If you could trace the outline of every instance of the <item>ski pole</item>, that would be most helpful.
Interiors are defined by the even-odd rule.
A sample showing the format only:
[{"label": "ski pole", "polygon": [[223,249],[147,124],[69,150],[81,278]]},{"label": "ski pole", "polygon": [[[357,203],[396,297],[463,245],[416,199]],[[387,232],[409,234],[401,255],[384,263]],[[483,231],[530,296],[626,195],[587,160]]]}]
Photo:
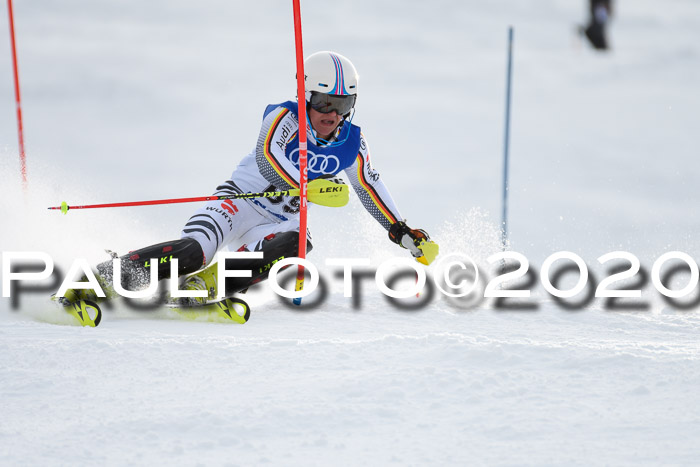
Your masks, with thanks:
[{"label": "ski pole", "polygon": [[[284,191],[276,191],[252,193],[244,193],[218,196],[214,195],[197,197],[164,199],[154,200],[84,205],[68,205],[65,201],[59,206],[48,207],[49,210],[59,210],[65,214],[72,209],[88,209],[156,205],[221,200],[265,198],[284,196],[299,196],[299,189],[291,189]],[[349,197],[347,185],[338,183],[325,179],[316,179],[309,183],[309,187],[307,193],[309,201],[315,204],[331,207],[341,207],[347,204]]]}]

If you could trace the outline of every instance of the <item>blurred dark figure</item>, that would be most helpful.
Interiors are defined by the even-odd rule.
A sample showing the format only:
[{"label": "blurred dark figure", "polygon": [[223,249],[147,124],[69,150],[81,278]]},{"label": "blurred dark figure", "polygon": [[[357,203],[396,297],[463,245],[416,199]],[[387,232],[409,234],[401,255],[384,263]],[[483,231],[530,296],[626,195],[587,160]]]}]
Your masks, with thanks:
[{"label": "blurred dark figure", "polygon": [[606,36],[606,27],[612,12],[611,7],[611,0],[590,0],[590,21],[588,25],[584,30],[586,36],[594,47],[599,50],[608,50],[608,42]]}]

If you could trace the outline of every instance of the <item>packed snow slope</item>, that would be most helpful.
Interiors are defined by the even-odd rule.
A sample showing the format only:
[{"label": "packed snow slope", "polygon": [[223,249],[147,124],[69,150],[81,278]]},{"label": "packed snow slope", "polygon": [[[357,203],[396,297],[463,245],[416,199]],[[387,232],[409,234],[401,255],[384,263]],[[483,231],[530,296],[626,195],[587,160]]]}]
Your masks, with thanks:
[{"label": "packed snow slope", "polygon": [[[514,300],[503,310],[490,298],[467,303],[436,293],[417,311],[393,307],[377,289],[370,272],[388,259],[406,256],[353,198],[344,209],[312,208],[309,219],[315,246],[310,258],[319,268],[329,291],[318,305],[295,310],[264,286],[250,293],[253,315],[246,325],[181,320],[164,311],[135,311],[120,302],[106,308],[99,328],[80,328],[46,299],[76,257],[95,263],[106,259],[105,248],[120,253],[176,237],[195,205],[68,212],[66,216],[45,208],[64,202],[82,204],[208,195],[254,145],[265,105],[295,97],[292,13],[288,2],[34,0],[14,3],[29,180],[26,191],[20,183],[9,39],[0,66],[0,237],[3,252],[40,251],[52,255],[58,271],[37,290],[0,298],[0,455],[3,465],[260,465],[429,465],[698,465],[700,410],[694,402],[700,382],[698,289],[676,303],[664,300],[649,278],[655,260],[674,250],[700,259],[697,110],[700,106],[700,4],[694,0],[616,2],[609,54],[594,53],[574,32],[586,18],[585,1],[407,1],[301,2],[306,53],[330,48],[349,57],[360,71],[360,92],[355,118],[371,145],[373,160],[410,225],[426,229],[440,244],[443,257],[456,252],[474,258],[489,279],[497,273],[486,260],[499,250],[507,27],[515,27],[509,211],[510,249],[525,254],[533,270],[532,297]],[[561,249],[577,253],[590,268],[589,289],[611,272],[597,261],[603,253],[631,251],[642,263],[641,298],[617,302],[617,308],[584,292],[560,303],[544,290],[539,275],[546,258]],[[343,298],[343,283],[326,258],[367,257],[372,263],[352,298]],[[684,268],[668,284],[677,291],[690,279]],[[572,288],[577,274],[562,276],[559,288]]]}]

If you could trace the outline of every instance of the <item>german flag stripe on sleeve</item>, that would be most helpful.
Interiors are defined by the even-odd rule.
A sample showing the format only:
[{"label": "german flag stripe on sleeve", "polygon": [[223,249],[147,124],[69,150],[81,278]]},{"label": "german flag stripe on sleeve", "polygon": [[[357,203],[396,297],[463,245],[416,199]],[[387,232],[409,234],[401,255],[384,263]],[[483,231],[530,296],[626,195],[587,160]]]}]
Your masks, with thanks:
[{"label": "german flag stripe on sleeve", "polygon": [[265,139],[263,148],[265,157],[270,165],[280,177],[284,180],[291,186],[295,188],[299,188],[298,181],[287,172],[278,162],[272,153],[270,149],[272,142],[273,136],[283,118],[289,111],[288,109],[284,109],[275,119],[272,123]]},{"label": "german flag stripe on sleeve", "polygon": [[373,202],[382,214],[393,224],[398,221],[381,199],[373,187],[367,180],[365,177],[365,173],[364,169],[365,163],[364,159],[361,153],[357,155],[358,166],[358,180]]}]

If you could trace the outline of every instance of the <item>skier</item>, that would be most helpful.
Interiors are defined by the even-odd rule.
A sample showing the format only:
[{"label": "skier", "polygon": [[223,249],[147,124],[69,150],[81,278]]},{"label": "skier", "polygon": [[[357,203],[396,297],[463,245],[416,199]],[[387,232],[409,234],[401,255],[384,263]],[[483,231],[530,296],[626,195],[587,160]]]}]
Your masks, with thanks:
[{"label": "skier", "polygon": [[590,18],[588,26],[583,30],[586,36],[595,49],[602,50],[607,50],[609,46],[607,40],[606,29],[611,13],[611,0],[590,0]]},{"label": "skier", "polygon": [[[157,259],[158,280],[170,277],[170,260],[177,257],[179,277],[186,276],[181,288],[185,290],[207,290],[209,297],[178,299],[177,304],[190,306],[202,304],[217,296],[216,265],[210,265],[218,251],[226,247],[234,251],[259,251],[264,253],[264,259],[236,261],[234,269],[251,269],[252,278],[228,278],[223,286],[229,297],[266,278],[272,265],[279,260],[298,255],[300,197],[281,197],[211,201],[197,210],[185,224],[180,239],[143,248],[121,257],[121,285],[128,290],[139,290],[148,286],[152,258]],[[335,183],[343,183],[334,176],[343,170],[366,210],[387,230],[391,241],[409,250],[412,255],[425,264],[429,264],[437,254],[437,246],[424,230],[410,228],[402,218],[394,201],[371,162],[369,147],[358,126],[352,123],[358,92],[358,73],[348,58],[333,52],[323,51],[312,54],[305,61],[305,98],[308,122],[307,137],[308,142],[307,163],[309,181],[324,177]],[[230,177],[216,188],[215,196],[270,191],[283,191],[299,187],[299,168],[298,109],[296,100],[266,107],[256,146],[239,164]],[[113,262],[108,261],[97,266],[97,278],[108,296],[113,295]],[[72,289],[65,294],[64,305],[96,298],[90,289]],[[306,230],[307,252],[312,249],[311,234]]]}]

